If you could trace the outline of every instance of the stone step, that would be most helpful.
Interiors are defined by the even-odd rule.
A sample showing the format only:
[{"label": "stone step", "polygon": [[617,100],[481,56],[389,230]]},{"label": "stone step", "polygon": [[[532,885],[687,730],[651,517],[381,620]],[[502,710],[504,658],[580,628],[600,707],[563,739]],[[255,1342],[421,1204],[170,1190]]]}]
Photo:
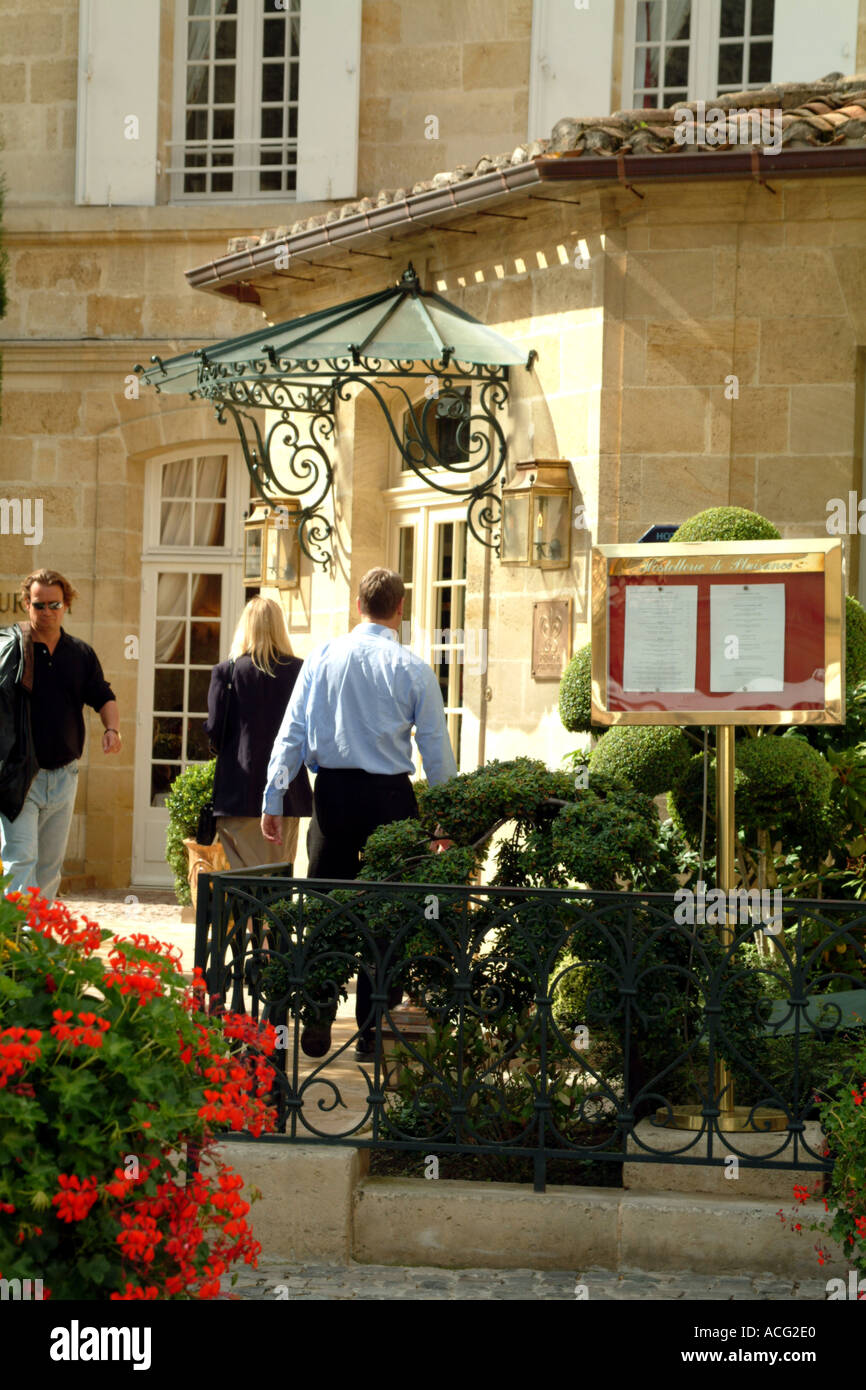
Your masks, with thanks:
[{"label": "stone step", "polygon": [[[616,1271],[631,1269],[690,1270],[693,1274],[778,1277],[813,1280],[822,1276],[811,1232],[798,1236],[779,1220],[779,1199],[674,1192],[633,1192],[626,1189],[551,1187],[537,1194],[529,1184],[367,1177],[367,1150],[319,1144],[259,1143],[227,1139],[219,1144],[220,1155],[263,1193],[253,1210],[253,1228],[266,1256],[295,1261],[492,1269],[581,1270],[594,1266]],[[832,1275],[846,1267],[839,1248],[824,1240],[833,1257]]]}]

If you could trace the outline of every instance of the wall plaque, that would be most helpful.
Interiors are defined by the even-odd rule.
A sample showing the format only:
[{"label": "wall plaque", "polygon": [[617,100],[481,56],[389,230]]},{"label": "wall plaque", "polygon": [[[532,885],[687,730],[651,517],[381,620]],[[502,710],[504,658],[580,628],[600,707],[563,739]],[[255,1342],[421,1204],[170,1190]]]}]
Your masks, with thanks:
[{"label": "wall plaque", "polygon": [[560,680],[571,654],[572,612],[572,598],[536,602],[533,606],[532,655],[532,677],[536,680]]}]

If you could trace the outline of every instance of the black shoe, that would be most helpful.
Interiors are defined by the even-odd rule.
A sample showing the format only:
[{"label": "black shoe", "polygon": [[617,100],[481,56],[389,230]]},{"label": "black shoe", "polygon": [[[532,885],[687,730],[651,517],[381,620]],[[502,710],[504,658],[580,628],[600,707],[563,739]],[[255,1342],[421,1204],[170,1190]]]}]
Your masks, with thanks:
[{"label": "black shoe", "polygon": [[374,1064],[376,1052],[375,1044],[360,1038],[354,1052],[354,1059],[359,1062],[371,1064]]},{"label": "black shoe", "polygon": [[309,1057],[318,1058],[326,1055],[331,1050],[331,1022],[321,1024],[307,1024],[301,1032],[300,1043],[302,1051]]}]

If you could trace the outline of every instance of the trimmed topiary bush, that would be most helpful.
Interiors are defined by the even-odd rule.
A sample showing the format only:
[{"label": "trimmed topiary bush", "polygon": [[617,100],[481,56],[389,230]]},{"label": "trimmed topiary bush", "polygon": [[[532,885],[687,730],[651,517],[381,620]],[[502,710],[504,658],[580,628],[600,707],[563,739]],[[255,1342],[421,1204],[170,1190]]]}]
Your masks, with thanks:
[{"label": "trimmed topiary bush", "polygon": [[665,793],[685,774],[694,753],[685,734],[677,726],[614,726],[602,737],[590,757],[589,766],[590,781],[597,773],[602,773],[650,797]]},{"label": "trimmed topiary bush", "polygon": [[820,752],[803,739],[769,736],[743,740],[737,747],[737,764],[743,776],[742,788],[737,793],[737,820],[741,825],[769,830],[774,838],[799,838],[811,845],[825,833],[825,819],[832,777],[830,766]]},{"label": "trimmed topiary bush", "polygon": [[[656,853],[660,822],[653,801],[639,792],[613,786],[601,791],[592,779],[589,786],[573,804],[565,806],[552,823],[552,850],[568,877],[591,888],[614,891],[620,886],[619,879],[630,884],[636,864],[651,863]],[[671,892],[676,885],[675,881],[670,886]]]},{"label": "trimmed topiary bush", "polygon": [[[825,757],[802,738],[768,736],[741,739],[736,745],[735,798],[737,826],[754,834],[759,830],[770,831],[773,839],[784,838],[816,847],[826,841],[828,830],[827,812],[832,773]],[[700,840],[703,781],[703,756],[699,754],[691,759],[683,779],[669,792],[668,805],[674,823],[692,844]],[[716,763],[713,756],[709,761],[707,835],[710,844],[715,834]]]},{"label": "trimmed topiary bush", "polygon": [[491,835],[498,825],[506,821],[532,822],[549,798],[570,799],[573,793],[573,779],[568,773],[548,770],[541,761],[522,756],[504,763],[495,759],[472,773],[461,774],[438,786],[427,789],[418,800],[422,826],[432,838],[438,823],[455,843],[462,846],[474,845],[483,837]]},{"label": "trimmed topiary bush", "polygon": [[588,643],[577,652],[568,664],[561,680],[559,691],[559,714],[565,728],[570,732],[590,732],[592,728],[591,719],[591,643]]},{"label": "trimmed topiary bush", "polygon": [[769,520],[750,510],[738,507],[717,507],[705,510],[686,520],[671,537],[671,543],[712,541],[763,540],[781,539],[781,534]]}]

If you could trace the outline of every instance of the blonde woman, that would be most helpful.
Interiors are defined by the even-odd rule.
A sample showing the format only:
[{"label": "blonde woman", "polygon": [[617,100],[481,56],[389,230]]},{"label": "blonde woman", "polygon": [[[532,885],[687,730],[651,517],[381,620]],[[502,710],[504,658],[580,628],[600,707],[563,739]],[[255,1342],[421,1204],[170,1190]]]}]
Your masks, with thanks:
[{"label": "blonde woman", "polygon": [[213,668],[208,696],[208,719],[205,729],[217,757],[213,799],[218,836],[233,870],[267,863],[294,862],[298,839],[299,817],[312,815],[312,795],[306,771],[303,767],[283,795],[283,833],[280,842],[268,842],[261,832],[261,807],[270,753],[303,662],[293,655],[283,612],[275,601],[257,595],[246,604],[233,638],[229,658]]}]

